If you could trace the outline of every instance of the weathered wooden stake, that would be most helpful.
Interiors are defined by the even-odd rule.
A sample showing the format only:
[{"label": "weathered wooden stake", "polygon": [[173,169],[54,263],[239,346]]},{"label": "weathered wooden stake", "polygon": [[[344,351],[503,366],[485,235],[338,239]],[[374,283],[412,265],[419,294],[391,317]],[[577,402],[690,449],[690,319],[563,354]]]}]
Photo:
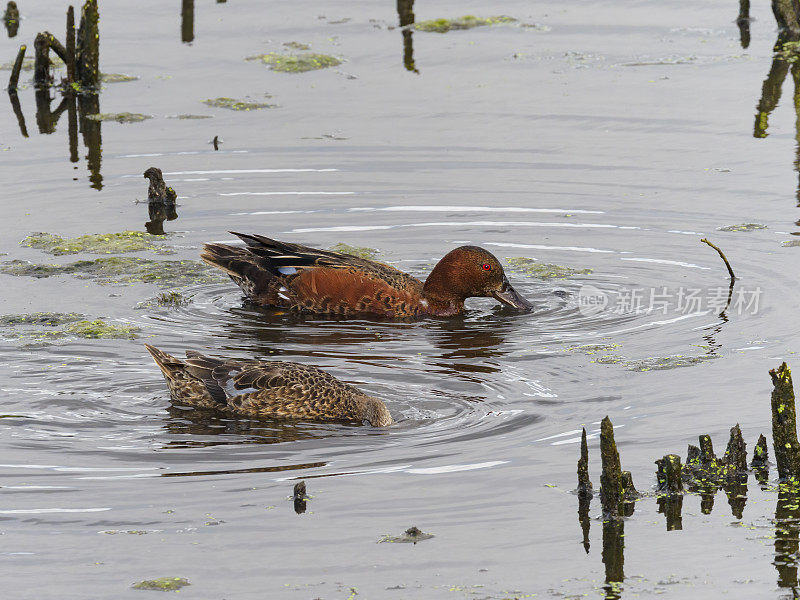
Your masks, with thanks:
[{"label": "weathered wooden stake", "polygon": [[723,458],[725,465],[725,478],[727,482],[737,482],[743,478],[746,482],[748,474],[746,446],[738,423],[730,431],[730,437],[726,451]]},{"label": "weathered wooden stake", "polygon": [[87,0],[83,6],[80,23],[77,35],[76,52],[76,73],[77,79],[83,89],[96,89],[99,84],[99,17],[97,0]]},{"label": "weathered wooden stake", "polygon": [[765,436],[761,434],[754,448],[753,457],[750,464],[751,468],[756,469],[768,469],[768,449],[767,440]]},{"label": "weathered wooden stake", "polygon": [[794,41],[800,39],[800,14],[797,0],[772,0],[772,10],[780,31],[779,41],[782,37],[784,41]]},{"label": "weathered wooden stake", "polygon": [[46,33],[37,33],[34,43],[34,85],[39,88],[49,86],[53,81],[51,70],[52,64],[49,57],[50,41],[50,35]]},{"label": "weathered wooden stake", "polygon": [[657,488],[659,492],[674,493],[683,493],[682,477],[681,479],[682,469],[681,460],[679,456],[674,454],[669,454],[660,459],[656,460],[657,470]]},{"label": "weathered wooden stake", "polygon": [[770,370],[773,387],[771,399],[773,442],[779,477],[780,481],[798,480],[800,476],[800,444],[797,437],[795,399],[790,369],[784,361],[777,369]]},{"label": "weathered wooden stake", "polygon": [[306,510],[306,502],[307,498],[306,493],[306,485],[304,481],[302,481],[294,485],[293,492],[293,503],[296,514],[303,514]]},{"label": "weathered wooden stake", "polygon": [[580,457],[577,464],[577,471],[578,481],[577,492],[579,496],[587,497],[591,499],[593,496],[593,487],[589,478],[588,467],[588,454],[587,435],[584,427],[582,433]]},{"label": "weathered wooden stake", "polygon": [[18,32],[20,19],[19,16],[19,11],[16,2],[10,0],[7,4],[5,12],[3,16],[5,25],[9,38],[12,38],[16,36]]},{"label": "weathered wooden stake", "polygon": [[76,80],[76,35],[75,26],[74,7],[70,5],[67,12],[66,31],[66,57],[65,62],[66,64],[68,84],[73,84]]},{"label": "weathered wooden stake", "polygon": [[21,45],[19,50],[9,79],[8,90],[11,91],[16,91],[20,74],[22,68],[27,47],[25,45]]},{"label": "weathered wooden stake", "polygon": [[600,444],[601,448],[602,470],[600,482],[601,486],[600,493],[604,519],[616,519],[620,513],[620,506],[623,496],[621,468],[619,454],[614,439],[613,426],[607,415],[601,422]]}]

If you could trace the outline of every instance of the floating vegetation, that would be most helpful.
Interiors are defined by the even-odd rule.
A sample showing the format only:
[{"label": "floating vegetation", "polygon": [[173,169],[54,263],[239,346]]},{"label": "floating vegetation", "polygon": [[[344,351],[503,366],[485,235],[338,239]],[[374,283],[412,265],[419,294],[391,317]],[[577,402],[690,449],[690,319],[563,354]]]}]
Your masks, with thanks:
[{"label": "floating vegetation", "polygon": [[97,319],[92,321],[86,320],[80,321],[68,324],[62,330],[67,334],[83,338],[98,339],[134,339],[141,330],[137,326],[115,325],[106,322],[101,319]]},{"label": "floating vegetation", "polygon": [[[23,60],[21,70],[26,71],[33,71],[35,64],[35,58],[27,58]],[[50,60],[53,68],[56,69],[63,68],[66,64],[56,55],[51,55]],[[6,70],[11,71],[14,67],[14,62],[7,63],[0,64],[0,70]]]},{"label": "floating vegetation", "polygon": [[209,119],[213,118],[213,115],[207,115],[185,114],[180,114],[176,115],[170,115],[166,117],[170,119],[186,120]]},{"label": "floating vegetation", "polygon": [[246,58],[247,61],[259,60],[268,65],[274,71],[289,73],[297,73],[328,68],[340,65],[343,61],[338,58],[330,55],[315,53],[306,53],[294,55],[288,54],[270,53],[266,54],[251,56]]},{"label": "floating vegetation", "polygon": [[59,275],[70,274],[79,279],[91,280],[101,285],[129,285],[135,283],[151,283],[163,287],[175,287],[186,285],[221,282],[225,280],[223,275],[215,269],[197,261],[188,260],[168,261],[153,260],[135,257],[105,257],[92,260],[86,260],[63,264],[40,264],[19,260],[0,262],[0,273],[17,276],[26,276],[38,278],[45,278]]},{"label": "floating vegetation", "polygon": [[85,319],[85,315],[79,313],[35,312],[37,313],[4,315],[0,316],[0,326],[6,326],[10,327],[19,326],[40,326],[55,327]]},{"label": "floating vegetation", "polygon": [[789,63],[794,63],[800,61],[800,41],[790,41],[782,44],[775,52],[775,57],[783,60]]},{"label": "floating vegetation", "polygon": [[154,242],[163,241],[163,237],[137,231],[126,230],[118,233],[98,234],[89,234],[73,238],[63,238],[55,234],[43,232],[33,233],[21,241],[19,245],[38,249],[53,255],[66,255],[84,252],[96,254],[113,254],[143,251],[152,251],[162,254],[171,254],[175,251]]},{"label": "floating vegetation", "polygon": [[133,76],[125,74],[117,73],[100,73],[100,79],[101,83],[113,83],[128,82],[137,80],[140,78],[137,76]]},{"label": "floating vegetation", "polygon": [[152,118],[152,116],[137,113],[124,112],[120,113],[102,113],[90,114],[85,117],[88,119],[98,121],[113,121],[124,124],[141,122]]},{"label": "floating vegetation", "polygon": [[134,326],[113,324],[101,319],[87,320],[86,315],[75,313],[39,312],[28,314],[5,315],[0,316],[0,325],[14,329],[3,332],[3,337],[14,339],[32,339],[42,341],[72,337],[95,339],[135,339],[140,329]]},{"label": "floating vegetation", "polygon": [[765,225],[756,223],[745,223],[741,224],[738,224],[721,227],[718,228],[719,231],[734,232],[745,232],[749,231],[766,229],[769,228]]},{"label": "floating vegetation", "polygon": [[534,259],[525,257],[512,257],[506,259],[510,266],[512,271],[523,273],[529,276],[547,279],[555,279],[566,278],[575,275],[587,275],[592,273],[592,269],[577,269],[570,267],[555,264],[538,262]]},{"label": "floating vegetation", "polygon": [[283,46],[292,50],[309,50],[311,46],[308,44],[292,41],[283,43]]},{"label": "floating vegetation", "polygon": [[192,296],[186,296],[175,290],[167,292],[161,293],[154,297],[138,304],[135,308],[140,309],[154,307],[164,307],[177,308],[188,305],[192,302]]},{"label": "floating vegetation", "polygon": [[279,105],[274,104],[254,102],[224,97],[220,97],[215,99],[208,99],[203,101],[204,104],[214,107],[238,111],[247,111],[268,108],[275,108]]},{"label": "floating vegetation", "polygon": [[413,28],[419,31],[445,33],[451,30],[464,30],[476,27],[492,25],[496,24],[517,22],[517,19],[507,16],[494,16],[483,18],[470,15],[466,15],[461,17],[452,19],[443,18],[417,22]]},{"label": "floating vegetation", "polygon": [[782,242],[781,246],[786,247],[800,247],[800,240],[794,239],[796,240],[790,240]]},{"label": "floating vegetation", "polygon": [[181,588],[192,584],[185,578],[179,577],[164,577],[151,580],[146,580],[136,583],[131,586],[133,589],[159,591],[177,591]]},{"label": "floating vegetation", "polygon": [[718,355],[709,354],[707,355],[691,356],[675,355],[663,357],[650,357],[642,359],[631,360],[621,356],[607,355],[601,356],[593,361],[599,364],[620,364],[626,369],[632,371],[642,372],[658,370],[667,370],[692,366],[703,363],[707,361],[719,358]]},{"label": "floating vegetation", "polygon": [[337,243],[329,248],[330,250],[365,259],[374,259],[379,253],[377,249],[366,247],[357,247],[342,243]]},{"label": "floating vegetation", "polygon": [[433,534],[425,533],[420,530],[416,527],[412,526],[399,536],[384,535],[379,541],[379,543],[411,543],[415,544],[418,542],[430,539],[435,537]]},{"label": "floating vegetation", "polygon": [[593,355],[602,352],[609,352],[618,349],[622,345],[611,343],[605,344],[589,344],[567,347],[564,351],[569,352],[581,353],[588,355]]}]

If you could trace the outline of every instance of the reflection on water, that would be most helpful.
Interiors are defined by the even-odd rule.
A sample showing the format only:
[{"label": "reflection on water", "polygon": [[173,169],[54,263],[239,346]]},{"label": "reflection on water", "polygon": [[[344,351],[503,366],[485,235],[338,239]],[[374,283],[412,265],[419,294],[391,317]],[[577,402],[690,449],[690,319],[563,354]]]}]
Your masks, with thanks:
[{"label": "reflection on water", "polygon": [[602,561],[605,566],[605,584],[604,589],[606,600],[619,600],[622,596],[622,583],[624,579],[624,530],[625,522],[621,517],[603,521],[603,540]]},{"label": "reflection on water", "polygon": [[413,10],[414,0],[397,0],[397,8],[403,41],[403,63],[406,69],[415,73],[420,73],[416,67],[413,54],[413,32],[411,26],[415,21],[415,16]]},{"label": "reflection on water", "polygon": [[[70,91],[65,91],[61,100],[55,109],[51,108],[55,98],[51,93],[52,88],[40,88],[35,90],[36,120],[39,133],[47,135],[54,133],[62,114],[66,111],[68,115],[68,150],[70,162],[78,162],[78,132],[82,133],[84,145],[87,149],[86,159],[92,188],[98,190],[103,188],[103,178],[100,172],[102,151],[101,122],[87,117],[100,112],[99,96],[95,94],[76,94]],[[29,136],[23,111],[16,92],[9,92],[9,100],[17,120],[21,135],[25,138]]]},{"label": "reflection on water", "polygon": [[[796,61],[795,49],[787,49],[783,45],[794,40],[786,30],[782,30],[777,39],[774,46],[774,54],[770,69],[762,87],[762,94],[757,106],[753,136],[757,138],[764,138],[768,137],[769,117],[778,105],[782,94],[782,86],[790,70],[794,84],[793,97],[796,114],[795,127],[796,150],[795,151],[794,168],[798,175],[798,183],[795,193],[798,207],[800,207],[800,65]],[[800,220],[792,224],[800,226]],[[796,231],[792,235],[800,235],[800,231]]]},{"label": "reflection on water", "polygon": [[181,41],[184,43],[191,43],[194,39],[194,0],[182,0],[181,17]]},{"label": "reflection on water", "polygon": [[798,586],[798,549],[800,549],[800,495],[788,486],[781,485],[775,511],[775,557],[774,564],[778,572],[778,586],[782,588],[789,588],[793,590]]}]

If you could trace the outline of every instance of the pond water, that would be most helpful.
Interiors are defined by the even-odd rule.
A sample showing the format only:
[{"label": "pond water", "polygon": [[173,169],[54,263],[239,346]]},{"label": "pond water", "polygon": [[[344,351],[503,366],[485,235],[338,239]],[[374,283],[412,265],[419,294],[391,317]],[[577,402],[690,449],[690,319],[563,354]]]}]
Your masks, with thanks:
[{"label": "pond water", "polygon": [[[591,504],[587,546],[578,520],[575,473],[581,427],[589,432],[590,475],[599,488],[598,422],[610,415],[624,466],[640,490],[653,489],[655,459],[711,434],[721,455],[731,426],[740,423],[750,451],[760,433],[770,434],[768,370],[795,358],[800,331],[797,310],[798,224],[797,67],[771,58],[776,28],[768,4],[755,5],[744,49],[734,1],[418,2],[412,9],[417,21],[447,17],[509,15],[518,21],[439,33],[397,27],[410,22],[407,3],[350,1],[101,2],[101,71],[139,78],[105,85],[96,103],[78,114],[82,135],[70,137],[69,117],[35,94],[24,71],[17,114],[9,101],[0,116],[4,209],[2,314],[71,313],[124,328],[122,339],[85,339],[66,326],[18,324],[8,317],[0,324],[3,404],[0,434],[0,560],[10,598],[139,598],[131,583],[162,577],[185,577],[187,598],[403,598],[696,597],[789,598],[797,581],[797,532],[776,521],[777,492],[751,484],[740,517],[720,491],[710,513],[696,494],[683,499],[682,528],[668,531],[655,498],[643,498],[624,524],[624,579],[607,585],[599,501]],[[406,322],[301,318],[246,306],[236,285],[194,265],[203,242],[233,239],[232,229],[325,248],[341,243],[376,249],[378,258],[422,278],[439,258],[458,244],[484,245],[504,262],[515,288],[537,305],[533,314],[515,315],[486,300],[470,300],[464,317]],[[275,357],[317,365],[383,399],[399,423],[387,429],[329,424],[238,421],[171,406],[166,386],[143,341],[180,355],[188,348],[228,357]],[[90,253],[54,256],[19,243],[35,231],[63,236],[145,230],[147,185],[141,173],[155,165],[178,194],[177,219],[164,222],[166,255],[147,249],[120,257],[181,262],[164,278],[128,274],[130,262],[99,278],[100,263],[34,273],[23,262],[66,265],[109,257]],[[62,32],[68,2],[23,2],[18,35],[0,39],[0,55],[6,63],[40,31]],[[298,44],[342,60],[341,65],[302,73],[282,73],[246,56],[300,52]],[[89,122],[89,113],[141,113],[153,117],[139,123]],[[219,97],[278,106],[241,112],[202,103]],[[738,277],[726,310],[729,277],[717,253],[699,241],[706,236],[724,250]],[[413,544],[377,543],[413,526],[436,537]],[[293,511],[292,487],[303,479],[311,497],[303,514]],[[163,306],[148,300],[176,286],[189,303]]]}]

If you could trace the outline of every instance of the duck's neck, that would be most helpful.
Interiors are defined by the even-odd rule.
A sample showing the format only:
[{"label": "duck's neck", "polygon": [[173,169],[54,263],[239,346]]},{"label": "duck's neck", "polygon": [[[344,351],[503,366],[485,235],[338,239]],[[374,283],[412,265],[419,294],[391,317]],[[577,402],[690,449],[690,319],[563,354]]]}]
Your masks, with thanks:
[{"label": "duck's neck", "polygon": [[427,314],[442,316],[450,316],[462,313],[464,309],[464,301],[467,295],[453,285],[457,281],[452,272],[451,265],[441,260],[431,272],[427,278],[423,287],[421,304]]}]

